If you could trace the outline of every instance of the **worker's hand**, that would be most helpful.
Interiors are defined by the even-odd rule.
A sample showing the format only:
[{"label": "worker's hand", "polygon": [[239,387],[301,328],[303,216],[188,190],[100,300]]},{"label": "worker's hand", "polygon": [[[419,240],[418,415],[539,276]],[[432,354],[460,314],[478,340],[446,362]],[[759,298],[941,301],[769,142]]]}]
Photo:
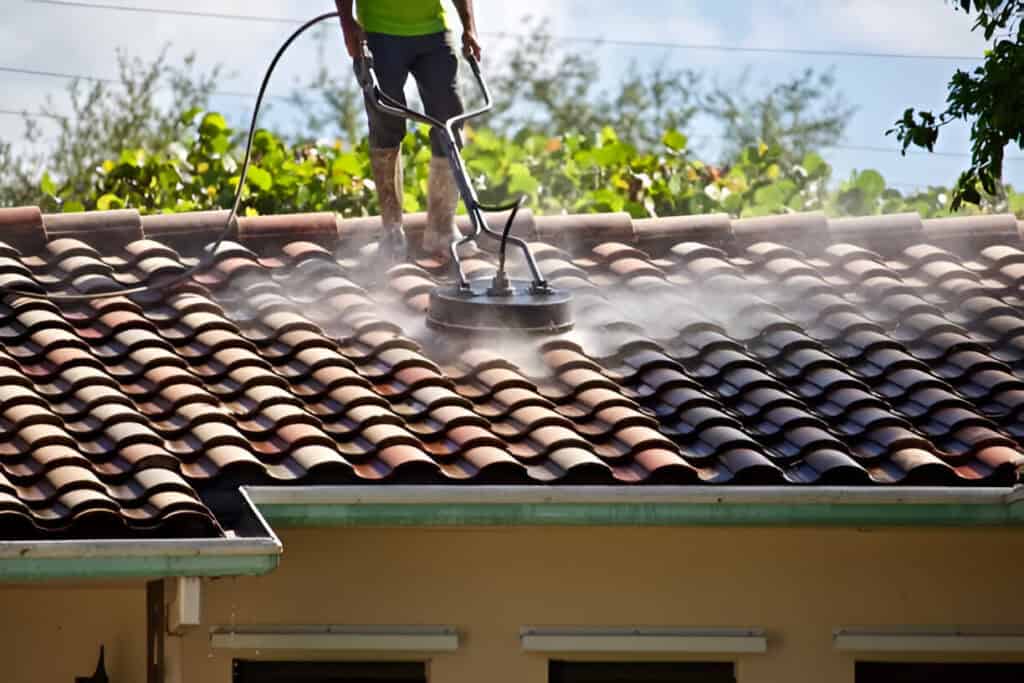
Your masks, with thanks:
[{"label": "worker's hand", "polygon": [[353,18],[342,17],[341,22],[346,48],[349,55],[353,60],[361,58],[361,47],[362,43],[365,39],[365,32],[358,22]]},{"label": "worker's hand", "polygon": [[467,56],[473,56],[478,62],[481,58],[482,49],[475,31],[468,30],[463,33],[462,39],[463,45],[463,53]]}]

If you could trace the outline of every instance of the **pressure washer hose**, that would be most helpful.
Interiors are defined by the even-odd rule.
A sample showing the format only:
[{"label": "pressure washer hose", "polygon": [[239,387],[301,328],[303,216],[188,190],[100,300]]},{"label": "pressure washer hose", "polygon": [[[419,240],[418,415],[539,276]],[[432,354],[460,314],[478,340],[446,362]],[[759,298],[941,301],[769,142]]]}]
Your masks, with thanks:
[{"label": "pressure washer hose", "polygon": [[197,264],[173,277],[155,284],[131,288],[124,288],[87,294],[49,294],[36,291],[7,287],[0,290],[0,295],[14,295],[28,298],[49,300],[58,303],[76,303],[115,297],[144,294],[148,292],[176,286],[207,270],[214,265],[220,245],[230,237],[235,226],[248,172],[258,117],[269,82],[278,63],[297,38],[314,26],[326,20],[341,18],[338,12],[330,12],[318,16],[308,21],[294,31],[278,49],[264,75],[257,97],[248,131],[243,163],[232,204],[224,227],[215,242],[205,248],[207,252]]}]

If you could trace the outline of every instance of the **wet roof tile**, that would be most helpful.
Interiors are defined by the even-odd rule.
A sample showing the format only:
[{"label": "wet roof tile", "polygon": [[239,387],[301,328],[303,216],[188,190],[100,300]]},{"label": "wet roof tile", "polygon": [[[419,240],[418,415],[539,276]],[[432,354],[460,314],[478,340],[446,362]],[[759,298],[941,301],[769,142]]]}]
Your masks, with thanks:
[{"label": "wet roof tile", "polygon": [[[448,272],[430,259],[398,265],[384,273],[365,266],[355,248],[373,237],[372,219],[338,221],[332,213],[242,219],[233,238],[220,245],[212,268],[177,290],[62,306],[14,295],[0,304],[0,536],[77,534],[90,524],[137,534],[175,527],[218,534],[217,522],[199,494],[240,481],[676,484],[1012,484],[1024,465],[1024,318],[1019,291],[1024,279],[1024,246],[1011,215],[921,221],[916,214],[834,220],[817,213],[735,220],[722,215],[633,220],[624,214],[548,217],[525,214],[516,224],[549,279],[575,291],[577,329],[557,338],[460,337],[430,331],[421,323],[429,292]],[[183,271],[224,228],[224,212],[140,217],[133,211],[50,218],[30,209],[0,209],[0,285],[79,293]],[[485,251],[463,264],[472,278],[493,273],[496,259]],[[410,235],[423,227],[414,216]]]}]

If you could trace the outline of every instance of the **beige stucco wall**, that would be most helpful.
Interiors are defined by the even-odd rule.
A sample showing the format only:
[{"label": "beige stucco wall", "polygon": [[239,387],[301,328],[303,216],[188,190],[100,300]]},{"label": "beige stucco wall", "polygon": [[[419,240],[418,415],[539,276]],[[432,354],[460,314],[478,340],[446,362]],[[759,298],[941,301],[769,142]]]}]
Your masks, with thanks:
[{"label": "beige stucco wall", "polygon": [[[436,624],[457,626],[462,636],[459,651],[431,658],[432,683],[504,682],[541,683],[546,680],[546,657],[521,652],[518,631],[524,625],[761,626],[769,631],[769,653],[736,658],[740,683],[819,682],[853,683],[853,657],[833,651],[830,631],[839,625],[964,624],[1024,624],[1019,578],[1024,554],[1024,533],[1010,530],[980,530],[644,529],[533,528],[482,530],[378,529],[288,530],[281,533],[286,552],[279,569],[267,577],[207,580],[203,583],[204,624],[169,645],[169,653],[183,652],[182,682],[229,683],[232,658],[343,658],[324,654],[232,652],[209,648],[209,631],[212,626],[298,624]],[[106,642],[112,683],[144,682],[145,636],[145,588],[142,580],[128,584],[28,585],[1,587],[3,683],[68,682],[91,672],[98,643]]]},{"label": "beige stucco wall", "polygon": [[281,535],[286,549],[279,571],[268,577],[210,582],[204,595],[207,626],[185,637],[186,681],[213,683],[229,682],[232,656],[254,658],[257,653],[214,651],[209,648],[209,626],[284,624],[437,624],[458,626],[463,638],[458,652],[431,658],[431,683],[499,682],[540,683],[546,680],[546,657],[521,652],[518,633],[522,625],[631,625],[764,627],[769,633],[769,653],[737,658],[739,683],[774,683],[780,681],[853,683],[853,657],[833,650],[830,632],[838,625],[963,624],[1018,624],[1024,622],[1019,578],[1024,552],[1024,534],[1014,530],[785,530],[709,528],[647,529],[534,528],[485,530],[294,530]]},{"label": "beige stucco wall", "polygon": [[145,682],[146,607],[144,583],[130,584],[29,584],[0,586],[0,679],[5,683],[73,683],[76,676],[89,676],[94,672],[100,644],[106,645],[106,667],[112,683]]}]

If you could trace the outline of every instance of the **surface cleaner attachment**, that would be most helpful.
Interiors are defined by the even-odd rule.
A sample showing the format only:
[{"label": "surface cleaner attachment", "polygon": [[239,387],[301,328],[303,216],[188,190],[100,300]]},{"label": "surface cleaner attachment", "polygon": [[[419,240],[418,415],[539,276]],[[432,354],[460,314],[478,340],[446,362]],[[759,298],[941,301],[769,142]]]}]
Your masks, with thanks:
[{"label": "surface cleaner attachment", "polygon": [[[485,206],[480,203],[463,161],[455,131],[460,123],[490,111],[493,105],[491,94],[475,58],[465,55],[484,98],[484,106],[444,121],[438,120],[410,108],[381,91],[368,46],[364,43],[358,66],[359,80],[368,100],[381,112],[430,125],[443,138],[449,163],[472,225],[470,234],[454,239],[449,247],[455,283],[435,288],[430,295],[427,323],[432,328],[465,333],[515,331],[536,334],[565,332],[573,327],[571,297],[569,292],[553,288],[545,281],[526,242],[510,234],[517,213],[526,197],[504,206]],[[461,245],[474,241],[484,233],[501,242],[498,268],[494,278],[466,279],[458,252]],[[531,275],[531,280],[510,279],[506,272],[506,254],[510,245],[521,251]],[[489,227],[484,212],[509,212],[504,230],[500,233]]]}]

